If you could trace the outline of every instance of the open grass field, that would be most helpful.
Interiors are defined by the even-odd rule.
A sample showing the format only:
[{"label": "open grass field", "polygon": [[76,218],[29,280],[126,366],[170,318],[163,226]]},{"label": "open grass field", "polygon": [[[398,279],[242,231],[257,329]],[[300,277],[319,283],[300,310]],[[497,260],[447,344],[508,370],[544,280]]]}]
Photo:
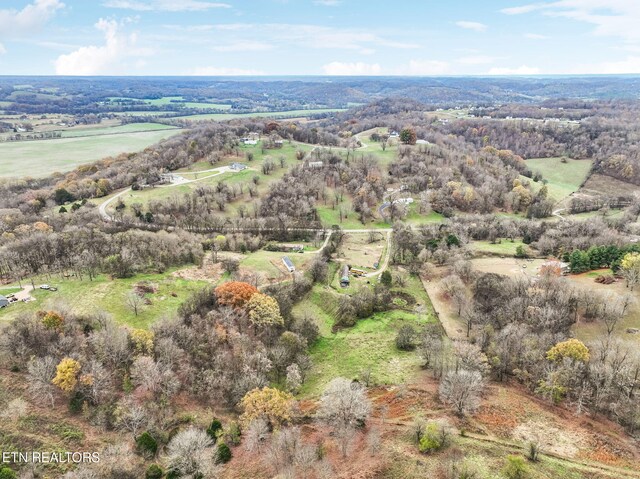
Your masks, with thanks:
[{"label": "open grass field", "polygon": [[102,127],[75,129],[62,130],[62,134],[63,138],[70,138],[99,135],[110,135],[126,133],[132,133],[158,131],[176,129],[176,127],[157,123],[129,123],[129,124],[107,127]]},{"label": "open grass field", "polygon": [[[152,323],[165,316],[169,317],[176,312],[180,304],[188,298],[191,294],[207,285],[206,281],[194,281],[180,278],[170,272],[163,274],[143,274],[124,279],[111,279],[103,274],[93,281],[85,280],[50,278],[36,282],[36,287],[43,282],[59,288],[56,292],[37,289],[31,293],[37,300],[26,303],[15,303],[6,308],[0,309],[0,322],[14,320],[24,312],[34,312],[45,309],[54,309],[57,302],[67,305],[74,311],[81,313],[89,313],[101,310],[110,314],[117,322],[137,328],[148,328]],[[150,282],[157,287],[157,292],[144,295],[152,304],[142,306],[137,317],[126,303],[126,297],[133,289],[135,285],[142,281]]]},{"label": "open grass field", "polygon": [[[534,173],[539,171],[547,182],[550,197],[559,202],[577,190],[587,177],[592,165],[592,160],[581,160],[567,159],[565,164],[560,157],[553,158],[542,158],[526,160],[527,165]],[[542,182],[535,182],[531,181],[532,188],[536,191],[542,186]]]},{"label": "open grass field", "polygon": [[498,243],[492,243],[489,241],[474,241],[470,244],[473,250],[482,253],[486,253],[498,255],[515,256],[517,247],[522,245],[526,247],[521,240],[511,241],[507,239],[503,239]]},{"label": "open grass field", "polygon": [[434,211],[432,211],[426,214],[420,214],[418,205],[415,202],[409,205],[407,215],[403,221],[408,224],[416,226],[433,223],[442,223],[445,219],[443,215]]},{"label": "open grass field", "polygon": [[110,156],[115,156],[122,153],[136,152],[182,131],[179,129],[161,130],[130,133],[125,132],[111,135],[100,135],[72,138],[66,138],[47,140],[25,141],[9,143],[0,143],[0,177],[41,177],[56,172],[63,172],[68,171],[80,165],[88,163]]},{"label": "open grass field", "polygon": [[191,115],[175,117],[177,119],[185,119],[197,121],[202,120],[210,120],[223,121],[238,118],[248,118],[252,117],[271,118],[302,118],[310,116],[308,115],[345,111],[345,109],[332,109],[327,109],[290,110],[287,111],[273,112],[243,113],[227,113]]},{"label": "open grass field", "polygon": [[407,285],[401,289],[403,293],[412,296],[415,302],[405,308],[393,309],[359,321],[354,327],[332,332],[333,322],[333,308],[341,296],[328,286],[316,285],[304,300],[296,305],[293,312],[297,315],[309,314],[316,318],[321,334],[320,338],[310,351],[314,365],[302,392],[303,396],[317,397],[328,382],[335,377],[357,378],[363,371],[370,370],[373,382],[380,384],[400,384],[414,377],[420,370],[420,360],[417,352],[407,352],[398,350],[395,345],[395,336],[400,327],[405,324],[411,324],[418,330],[427,323],[435,321],[431,301],[417,278],[409,278]]},{"label": "open grass field", "polygon": [[231,109],[231,105],[212,102],[213,103],[203,102],[193,102],[185,101],[183,97],[179,96],[174,96],[170,97],[164,97],[156,99],[148,99],[140,100],[131,98],[119,97],[112,97],[108,99],[114,103],[118,103],[121,101],[143,101],[149,105],[156,106],[176,105],[176,107],[180,107],[196,109],[212,109],[227,110]]},{"label": "open grass field", "polygon": [[316,256],[312,253],[287,253],[260,250],[249,254],[240,261],[240,272],[257,273],[259,277],[259,284],[261,285],[290,279],[291,275],[285,267],[282,261],[283,256],[288,256],[296,268],[296,271],[304,272],[306,267]]}]

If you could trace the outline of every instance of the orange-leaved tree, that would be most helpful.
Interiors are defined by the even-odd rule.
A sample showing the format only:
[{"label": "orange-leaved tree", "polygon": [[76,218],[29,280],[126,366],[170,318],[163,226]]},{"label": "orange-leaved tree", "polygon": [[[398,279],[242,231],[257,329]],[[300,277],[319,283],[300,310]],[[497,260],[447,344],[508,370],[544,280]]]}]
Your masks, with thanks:
[{"label": "orange-leaved tree", "polygon": [[215,293],[219,304],[227,306],[231,306],[237,308],[244,308],[254,294],[258,292],[257,288],[245,282],[231,281],[230,282],[226,282],[215,288]]}]

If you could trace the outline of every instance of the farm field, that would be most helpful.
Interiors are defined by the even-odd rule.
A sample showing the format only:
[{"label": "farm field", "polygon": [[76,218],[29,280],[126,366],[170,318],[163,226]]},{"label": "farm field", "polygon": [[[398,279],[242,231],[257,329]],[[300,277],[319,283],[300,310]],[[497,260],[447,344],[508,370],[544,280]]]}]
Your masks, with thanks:
[{"label": "farm field", "polygon": [[223,121],[238,118],[248,118],[252,117],[269,118],[303,118],[310,115],[345,111],[345,109],[329,109],[290,110],[286,111],[272,112],[242,113],[223,113],[207,114],[191,115],[175,117],[175,119],[188,120],[192,120],[196,121],[201,120],[210,120]]},{"label": "farm field", "polygon": [[184,108],[203,109],[212,109],[227,110],[231,109],[231,105],[227,104],[202,102],[193,102],[185,101],[183,97],[179,96],[173,96],[169,97],[164,97],[156,99],[140,99],[121,97],[113,97],[109,98],[110,101],[117,104],[128,101],[140,102],[141,101],[152,106],[164,106],[169,105],[184,106]]},{"label": "farm field", "polygon": [[[65,304],[74,311],[80,313],[88,313],[100,310],[107,312],[118,322],[136,328],[147,328],[162,317],[170,317],[190,295],[207,285],[208,281],[196,281],[180,278],[178,271],[174,276],[173,271],[162,274],[140,274],[130,278],[112,280],[104,274],[91,281],[87,278],[81,281],[76,279],[41,278],[36,283],[36,289],[31,294],[37,300],[26,303],[15,303],[6,308],[0,309],[0,322],[15,320],[24,312],[35,312],[41,310],[55,309],[55,304]],[[146,281],[157,287],[157,292],[144,295],[151,303],[142,306],[137,317],[126,303],[127,295],[133,291],[135,284]],[[38,289],[38,285],[45,282],[59,289],[55,292]],[[6,294],[6,289],[0,290]]]},{"label": "farm field", "polygon": [[[544,180],[548,181],[549,196],[559,202],[571,194],[579,189],[581,185],[587,177],[592,165],[592,160],[582,160],[566,159],[565,163],[559,156],[554,158],[542,158],[526,160],[526,164],[534,173],[539,172],[542,174]],[[535,182],[531,181],[531,187],[535,191],[542,187],[542,182]]]},{"label": "farm field", "polygon": [[377,313],[369,318],[358,321],[356,326],[333,332],[333,309],[339,297],[332,289],[326,286],[316,285],[304,300],[295,306],[294,313],[297,317],[308,313],[317,318],[321,337],[310,350],[314,365],[301,393],[304,397],[317,397],[326,383],[332,378],[338,376],[356,379],[364,370],[370,370],[373,383],[379,384],[400,384],[412,378],[420,371],[420,358],[415,351],[399,351],[395,345],[395,336],[401,326],[407,324],[413,325],[417,331],[425,325],[435,321],[435,316],[428,296],[417,278],[409,278],[407,284],[401,289],[402,297],[411,297],[411,304],[382,313]]},{"label": "farm field", "polygon": [[159,131],[177,129],[176,127],[157,123],[129,123],[129,124],[107,127],[81,128],[73,128],[66,130],[62,130],[62,134],[63,138],[71,138],[88,136],[111,135],[125,133],[133,133],[153,131]]},{"label": "farm field", "polygon": [[0,167],[0,177],[17,177],[22,176],[41,177],[56,172],[68,171],[80,165],[88,163],[110,156],[138,151],[169,137],[183,131],[179,129],[162,130],[133,133],[120,133],[112,135],[98,135],[83,137],[0,143],[0,156],[2,160]]},{"label": "farm field", "polygon": [[621,195],[633,195],[637,190],[637,186],[631,183],[622,181],[612,177],[598,173],[593,173],[588,179],[581,190],[580,192],[601,194],[606,196],[614,192]]}]

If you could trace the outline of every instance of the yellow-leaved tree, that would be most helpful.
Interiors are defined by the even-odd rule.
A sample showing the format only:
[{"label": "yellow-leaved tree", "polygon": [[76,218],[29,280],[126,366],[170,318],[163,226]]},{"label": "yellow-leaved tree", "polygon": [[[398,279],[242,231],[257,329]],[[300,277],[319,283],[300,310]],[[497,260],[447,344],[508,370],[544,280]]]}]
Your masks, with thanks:
[{"label": "yellow-leaved tree", "polygon": [[632,252],[625,255],[621,261],[620,266],[620,271],[626,282],[627,287],[633,290],[638,283],[640,283],[640,253],[636,252]]},{"label": "yellow-leaved tree", "polygon": [[246,427],[254,420],[259,419],[263,419],[267,421],[275,428],[290,420],[293,412],[294,399],[291,394],[275,388],[265,387],[261,389],[257,388],[247,393],[243,398],[241,402],[241,406],[244,411],[240,418],[241,423]]},{"label": "yellow-leaved tree", "polygon": [[590,354],[588,348],[578,339],[573,338],[568,340],[558,343],[549,350],[546,354],[547,359],[554,362],[559,362],[566,358],[571,359],[577,362],[588,362],[590,358]]},{"label": "yellow-leaved tree", "polygon": [[64,391],[68,393],[72,392],[75,388],[78,382],[78,375],[81,369],[80,362],[68,357],[61,360],[56,369],[56,374],[52,381],[52,383]]},{"label": "yellow-leaved tree", "polygon": [[271,326],[280,326],[284,324],[284,320],[282,317],[278,303],[273,297],[258,292],[253,295],[247,304],[247,309],[249,316],[249,318],[256,330],[260,327]]},{"label": "yellow-leaved tree", "polygon": [[146,355],[151,355],[153,351],[154,345],[154,333],[151,331],[140,329],[134,329],[129,332],[129,336],[131,343],[132,343],[137,354]]}]

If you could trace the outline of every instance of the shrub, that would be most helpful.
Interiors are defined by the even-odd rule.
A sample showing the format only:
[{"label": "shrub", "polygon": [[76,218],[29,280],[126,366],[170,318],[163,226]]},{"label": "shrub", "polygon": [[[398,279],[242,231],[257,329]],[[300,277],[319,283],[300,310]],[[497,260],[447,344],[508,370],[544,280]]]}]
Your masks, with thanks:
[{"label": "shrub", "polygon": [[507,458],[507,463],[503,470],[503,474],[509,479],[523,479],[527,477],[528,469],[524,460],[522,457],[514,455],[508,455]]},{"label": "shrub", "polygon": [[414,328],[410,325],[404,325],[399,329],[396,339],[396,346],[398,349],[406,351],[412,350],[416,347],[414,340],[415,340],[416,332]]},{"label": "shrub", "polygon": [[145,474],[145,479],[160,479],[164,476],[164,472],[162,468],[158,465],[157,464],[154,464],[150,465]]},{"label": "shrub", "polygon": [[391,287],[392,283],[392,276],[389,270],[385,270],[381,275],[380,280],[381,284],[385,285],[387,287]]},{"label": "shrub", "polygon": [[232,457],[232,453],[229,447],[224,443],[220,443],[217,448],[216,455],[216,462],[222,464],[226,463],[230,461]]},{"label": "shrub", "polygon": [[528,252],[525,246],[521,245],[516,246],[516,250],[515,257],[520,258],[528,258]]},{"label": "shrub", "polygon": [[10,468],[5,466],[0,468],[0,479],[16,479],[17,477],[16,473]]},{"label": "shrub", "polygon": [[530,461],[535,462],[539,460],[540,447],[539,443],[535,441],[530,441],[527,445],[527,459]]},{"label": "shrub", "polygon": [[209,426],[206,431],[207,433],[211,438],[214,442],[217,441],[219,434],[222,430],[223,429],[222,424],[219,420],[214,418]]},{"label": "shrub", "polygon": [[78,391],[70,398],[69,405],[69,411],[74,414],[78,414],[82,411],[85,398],[84,394]]},{"label": "shrub", "polygon": [[136,448],[138,453],[147,458],[155,457],[158,447],[157,441],[155,439],[150,433],[145,431],[136,440]]},{"label": "shrub", "polygon": [[239,425],[235,422],[231,422],[228,426],[224,432],[223,436],[225,441],[231,445],[236,446],[240,444],[241,435],[241,431]]},{"label": "shrub", "polygon": [[429,453],[441,450],[449,444],[449,433],[445,426],[440,425],[436,423],[429,423],[423,431],[419,444],[419,448],[420,452],[428,454]]}]

